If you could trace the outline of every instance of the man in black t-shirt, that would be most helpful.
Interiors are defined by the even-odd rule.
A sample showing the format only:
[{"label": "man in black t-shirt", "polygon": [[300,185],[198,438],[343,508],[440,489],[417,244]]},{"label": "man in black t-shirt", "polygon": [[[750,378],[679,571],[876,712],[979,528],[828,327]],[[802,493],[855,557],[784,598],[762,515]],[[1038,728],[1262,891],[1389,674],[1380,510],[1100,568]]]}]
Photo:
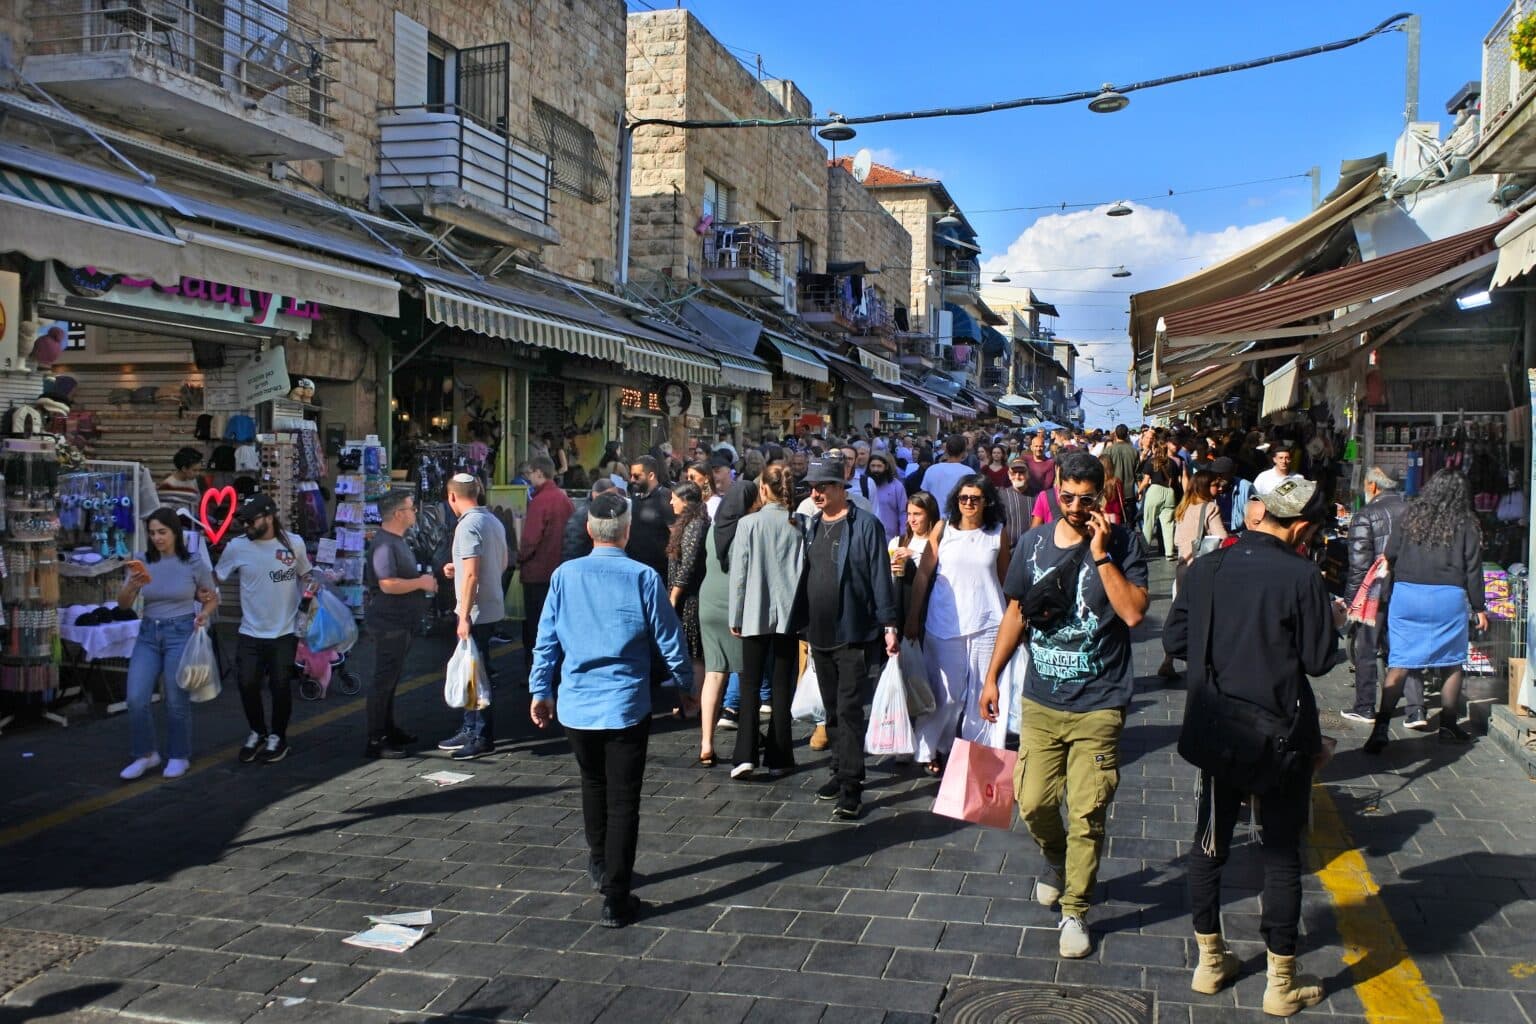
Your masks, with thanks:
[{"label": "man in black t-shirt", "polygon": [[[1095,885],[1109,807],[1118,783],[1118,746],[1134,684],[1130,629],[1140,622],[1149,604],[1146,560],[1136,533],[1107,521],[1099,506],[1105,475],[1098,458],[1076,450],[1059,459],[1057,494],[1062,516],[1029,531],[1015,547],[1003,589],[1009,601],[980,699],[980,713],[988,722],[998,720],[999,677],[1028,631],[1029,664],[1021,700],[1020,748],[1015,783],[1019,811],[1048,864],[1035,886],[1035,900],[1048,907],[1061,904],[1059,951],[1064,958],[1084,958],[1093,951],[1084,918]],[[1056,573],[1066,573],[1064,592],[1072,605],[1055,611],[1026,625],[1021,608],[1034,586]],[[1062,822],[1063,789],[1070,831]]]},{"label": "man in black t-shirt", "polygon": [[671,507],[671,492],[660,482],[658,461],[650,456],[641,456],[630,465],[629,496],[631,500],[631,528],[626,553],[629,557],[653,568],[665,579],[667,566],[666,550],[674,517]]},{"label": "man in black t-shirt", "polygon": [[415,742],[416,737],[402,731],[393,719],[393,699],[415,631],[426,608],[420,594],[436,594],[436,576],[422,570],[403,536],[416,522],[415,496],[407,491],[390,491],[376,501],[382,522],[365,555],[364,580],[370,594],[364,621],[375,638],[375,671],[366,704],[367,733],[366,758],[404,758],[404,747]]}]

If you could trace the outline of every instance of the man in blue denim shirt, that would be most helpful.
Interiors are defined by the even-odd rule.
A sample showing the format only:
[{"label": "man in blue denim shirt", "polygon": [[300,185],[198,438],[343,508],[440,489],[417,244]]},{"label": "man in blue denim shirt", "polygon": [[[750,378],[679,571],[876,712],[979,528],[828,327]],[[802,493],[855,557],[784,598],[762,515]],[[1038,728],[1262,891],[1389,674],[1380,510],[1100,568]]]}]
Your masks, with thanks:
[{"label": "man in blue denim shirt", "polygon": [[638,836],[639,803],[650,728],[652,663],[658,651],[677,687],[692,690],[692,667],[679,621],[658,572],[625,556],[630,524],[629,503],[615,493],[600,493],[590,501],[586,525],[594,543],[593,554],[561,565],[554,573],[538,628],[530,680],[531,716],[536,727],[547,728],[555,719],[555,673],[560,672],[558,719],[565,730],[580,768],[585,831],[589,849],[589,875],[604,897],[601,926],[616,929],[633,922],[640,906],[631,889]]}]

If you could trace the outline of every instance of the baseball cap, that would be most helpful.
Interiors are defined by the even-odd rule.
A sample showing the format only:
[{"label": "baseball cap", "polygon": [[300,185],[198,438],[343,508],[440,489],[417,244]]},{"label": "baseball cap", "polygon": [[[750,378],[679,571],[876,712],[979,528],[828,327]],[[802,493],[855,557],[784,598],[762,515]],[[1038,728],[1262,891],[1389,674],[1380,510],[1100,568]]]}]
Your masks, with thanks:
[{"label": "baseball cap", "polygon": [[604,492],[597,495],[590,500],[588,507],[588,518],[604,520],[611,520],[619,518],[627,514],[630,505],[626,499],[615,492]]},{"label": "baseball cap", "polygon": [[1028,461],[1020,454],[1013,457],[1010,461],[1008,465],[1010,469],[1019,468],[1027,469],[1029,465]]},{"label": "baseball cap", "polygon": [[1232,475],[1235,471],[1235,463],[1230,457],[1222,456],[1215,459],[1209,463],[1208,471],[1217,475]]},{"label": "baseball cap", "polygon": [[268,496],[264,494],[256,494],[246,499],[239,507],[236,514],[238,519],[249,520],[265,514],[272,514],[277,512],[277,507],[274,501]]},{"label": "baseball cap", "polygon": [[1287,479],[1260,498],[1269,514],[1278,519],[1304,519],[1310,521],[1320,521],[1325,517],[1328,507],[1315,482],[1303,479]]}]

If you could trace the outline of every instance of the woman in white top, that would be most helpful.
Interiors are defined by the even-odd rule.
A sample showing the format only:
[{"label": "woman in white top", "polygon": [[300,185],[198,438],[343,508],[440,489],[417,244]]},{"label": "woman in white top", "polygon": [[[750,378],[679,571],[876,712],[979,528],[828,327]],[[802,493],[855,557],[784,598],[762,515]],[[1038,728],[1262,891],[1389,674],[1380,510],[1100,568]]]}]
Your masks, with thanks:
[{"label": "woman in white top", "polygon": [[956,732],[969,741],[998,744],[990,725],[978,715],[977,702],[1007,604],[1001,585],[1009,567],[1010,549],[1004,533],[1004,513],[993,485],[981,474],[962,477],[947,500],[946,525],[938,545],[938,562],[927,604],[924,647],[925,661],[938,708],[916,724],[916,758],[933,775],[942,773],[942,761],[955,740]]}]

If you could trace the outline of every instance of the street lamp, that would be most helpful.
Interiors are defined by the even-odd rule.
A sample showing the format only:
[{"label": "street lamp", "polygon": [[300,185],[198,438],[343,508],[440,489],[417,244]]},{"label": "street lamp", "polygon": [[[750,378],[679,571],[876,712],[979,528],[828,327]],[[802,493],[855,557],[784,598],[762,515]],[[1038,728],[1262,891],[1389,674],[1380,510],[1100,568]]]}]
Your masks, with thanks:
[{"label": "street lamp", "polygon": [[1121,217],[1130,215],[1134,212],[1133,208],[1123,201],[1119,201],[1114,204],[1106,211],[1106,215],[1110,217]]},{"label": "street lamp", "polygon": [[1124,265],[1120,265],[1115,271],[1113,271],[1111,276],[1114,278],[1127,278],[1132,276],[1132,272],[1127,269]]},{"label": "street lamp", "polygon": [[1097,113],[1113,113],[1124,109],[1129,103],[1129,98],[1116,90],[1112,84],[1104,82],[1099,93],[1088,104],[1090,111]]},{"label": "street lamp", "polygon": [[831,122],[819,129],[818,134],[821,138],[834,143],[849,141],[856,137],[856,131],[849,125],[843,115],[834,112],[829,114]]},{"label": "street lamp", "polygon": [[1000,272],[991,279],[992,283],[1001,284],[1006,284],[1011,282],[1011,278],[1005,272]]},{"label": "street lamp", "polygon": [[936,220],[935,225],[940,228],[951,229],[962,226],[963,222],[958,216],[955,209],[952,207]]}]

